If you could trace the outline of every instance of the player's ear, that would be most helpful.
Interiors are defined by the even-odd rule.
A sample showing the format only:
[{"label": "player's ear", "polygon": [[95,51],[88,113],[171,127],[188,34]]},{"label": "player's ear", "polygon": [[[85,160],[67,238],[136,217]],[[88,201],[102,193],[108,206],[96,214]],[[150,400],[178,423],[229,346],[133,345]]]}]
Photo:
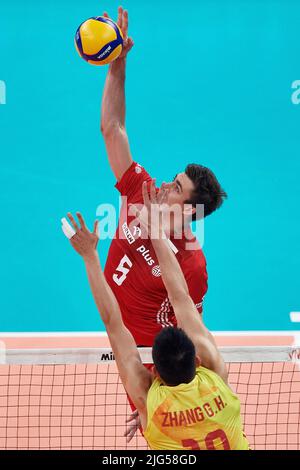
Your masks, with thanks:
[{"label": "player's ear", "polygon": [[186,216],[191,217],[195,214],[196,210],[196,208],[191,204],[186,204],[185,202],[183,209],[183,215]]},{"label": "player's ear", "polygon": [[201,365],[201,360],[199,356],[197,355],[196,354],[195,361],[196,367],[200,367]]},{"label": "player's ear", "polygon": [[153,365],[152,370],[152,372],[155,377],[160,378],[160,377],[158,373],[155,365]]}]

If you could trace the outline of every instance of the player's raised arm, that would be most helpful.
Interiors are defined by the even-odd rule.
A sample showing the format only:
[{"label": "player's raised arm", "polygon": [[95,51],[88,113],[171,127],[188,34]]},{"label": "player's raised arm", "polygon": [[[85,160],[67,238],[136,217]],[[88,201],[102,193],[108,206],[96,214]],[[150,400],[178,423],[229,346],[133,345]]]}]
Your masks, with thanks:
[{"label": "player's raised arm", "polygon": [[160,205],[163,201],[164,197],[164,187],[158,196],[155,190],[154,182],[152,183],[149,197],[146,184],[144,182],[143,191],[144,203],[147,209],[148,217],[146,222],[144,210],[138,215],[141,222],[147,229],[151,237],[153,246],[155,250],[160,266],[163,281],[167,290],[169,299],[173,307],[179,327],[183,329],[194,343],[197,353],[201,360],[203,366],[215,371],[227,382],[227,371],[226,366],[211,334],[204,324],[189,294],[188,287],[180,266],[176,258],[169,245],[168,241],[164,235],[160,214]]},{"label": "player's raised arm", "polygon": [[80,222],[80,227],[69,212],[68,216],[76,233],[70,240],[73,247],[83,258],[86,268],[89,282],[95,302],[107,331],[110,342],[115,358],[121,379],[124,386],[140,413],[146,408],[146,399],[147,393],[152,381],[151,374],[142,364],[136,345],[132,336],[128,329],[124,325],[118,303],[102,271],[96,247],[98,242],[97,225],[96,221],[93,232],[89,231],[80,213],[76,213]]},{"label": "player's raised arm", "polygon": [[[104,138],[110,164],[116,178],[119,181],[132,162],[128,138],[125,126],[125,83],[126,57],[133,45],[132,39],[128,37],[128,12],[119,7],[118,12],[118,24],[123,34],[124,41],[122,53],[117,59],[110,64],[103,94],[101,112],[101,131]],[[108,13],[104,13],[104,16],[108,17]]]}]

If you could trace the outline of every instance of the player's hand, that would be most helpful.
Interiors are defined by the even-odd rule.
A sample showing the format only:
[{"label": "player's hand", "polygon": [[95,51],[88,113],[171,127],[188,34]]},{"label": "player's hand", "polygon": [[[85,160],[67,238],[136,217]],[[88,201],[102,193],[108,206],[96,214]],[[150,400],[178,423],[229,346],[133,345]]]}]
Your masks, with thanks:
[{"label": "player's hand", "polygon": [[[128,37],[128,14],[127,10],[125,10],[120,6],[119,5],[118,12],[118,16],[117,23],[121,30],[123,35],[123,48],[121,53],[117,60],[120,58],[125,58],[128,53],[131,49],[133,47],[134,43],[132,39]],[[108,12],[104,12],[103,16],[107,18],[109,18]]]},{"label": "player's hand", "polygon": [[155,179],[153,179],[150,184],[150,189],[148,192],[147,181],[143,182],[142,191],[144,205],[150,213],[159,213],[162,211],[162,207],[166,202],[169,190],[168,185],[164,182],[157,192],[156,190]]},{"label": "player's hand", "polygon": [[135,205],[131,205],[131,211],[136,217],[140,223],[146,230],[152,239],[161,238],[163,231],[163,219],[162,215],[164,206],[169,191],[164,182],[158,192],[156,191],[155,180],[152,180],[150,186],[150,192],[148,192],[147,182],[143,182],[142,190],[144,205],[140,211]]},{"label": "player's hand", "polygon": [[78,212],[76,214],[78,218],[80,225],[78,225],[71,213],[67,214],[70,221],[75,231],[75,235],[70,238],[70,242],[76,252],[84,258],[88,258],[96,253],[97,245],[99,240],[98,231],[98,221],[95,221],[94,226],[93,232],[90,232],[85,223],[83,216]]},{"label": "player's hand", "polygon": [[139,415],[137,410],[135,410],[126,420],[127,426],[124,435],[126,438],[127,443],[129,443],[133,438],[137,431],[141,426],[141,423]]}]

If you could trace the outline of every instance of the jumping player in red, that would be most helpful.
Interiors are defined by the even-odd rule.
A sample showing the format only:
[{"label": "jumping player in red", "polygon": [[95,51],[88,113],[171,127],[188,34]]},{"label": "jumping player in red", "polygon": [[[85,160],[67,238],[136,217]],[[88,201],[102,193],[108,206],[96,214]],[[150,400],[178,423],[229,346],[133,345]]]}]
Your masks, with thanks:
[{"label": "jumping player in red", "polygon": [[[158,261],[150,239],[142,239],[142,231],[138,224],[132,225],[133,217],[128,216],[127,206],[125,204],[121,212],[118,230],[109,250],[105,271],[107,281],[118,301],[125,324],[133,336],[138,346],[152,346],[155,337],[163,327],[176,326],[176,319],[168,298],[167,292],[162,280]],[[181,209],[180,219],[171,225],[169,236],[172,248],[178,260],[188,285],[190,295],[200,313],[202,313],[202,302],[207,289],[207,277],[205,257],[197,241],[192,238],[189,223],[197,217],[196,205],[204,204],[204,216],[209,215],[220,206],[226,196],[215,176],[209,169],[197,164],[192,164],[187,166],[183,172],[178,173],[173,182],[169,184],[169,194],[167,204],[171,206],[178,205]],[[116,187],[122,196],[127,196],[127,204],[143,204],[142,185],[144,181],[151,183],[152,179],[145,169],[132,159],[125,127],[125,79],[126,57],[133,45],[132,39],[127,37],[128,25],[128,13],[119,6],[118,15],[118,23],[124,35],[124,45],[122,55],[110,65],[102,100],[101,121],[101,129],[105,142],[110,164],[117,181]],[[176,238],[176,232],[185,226],[185,234],[180,238]],[[193,250],[188,248],[193,241]]]}]

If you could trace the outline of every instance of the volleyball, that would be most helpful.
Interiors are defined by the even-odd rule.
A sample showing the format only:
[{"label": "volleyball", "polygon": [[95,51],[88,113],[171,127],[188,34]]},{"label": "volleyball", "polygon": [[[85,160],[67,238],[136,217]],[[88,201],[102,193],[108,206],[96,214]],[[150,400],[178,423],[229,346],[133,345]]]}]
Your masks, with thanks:
[{"label": "volleyball", "polygon": [[123,45],[123,35],[121,30],[117,24],[110,19],[105,17],[100,16],[90,18],[82,23],[78,28],[75,35],[75,46],[80,56],[89,63],[95,65],[104,65],[109,63],[116,59],[121,54]]}]

